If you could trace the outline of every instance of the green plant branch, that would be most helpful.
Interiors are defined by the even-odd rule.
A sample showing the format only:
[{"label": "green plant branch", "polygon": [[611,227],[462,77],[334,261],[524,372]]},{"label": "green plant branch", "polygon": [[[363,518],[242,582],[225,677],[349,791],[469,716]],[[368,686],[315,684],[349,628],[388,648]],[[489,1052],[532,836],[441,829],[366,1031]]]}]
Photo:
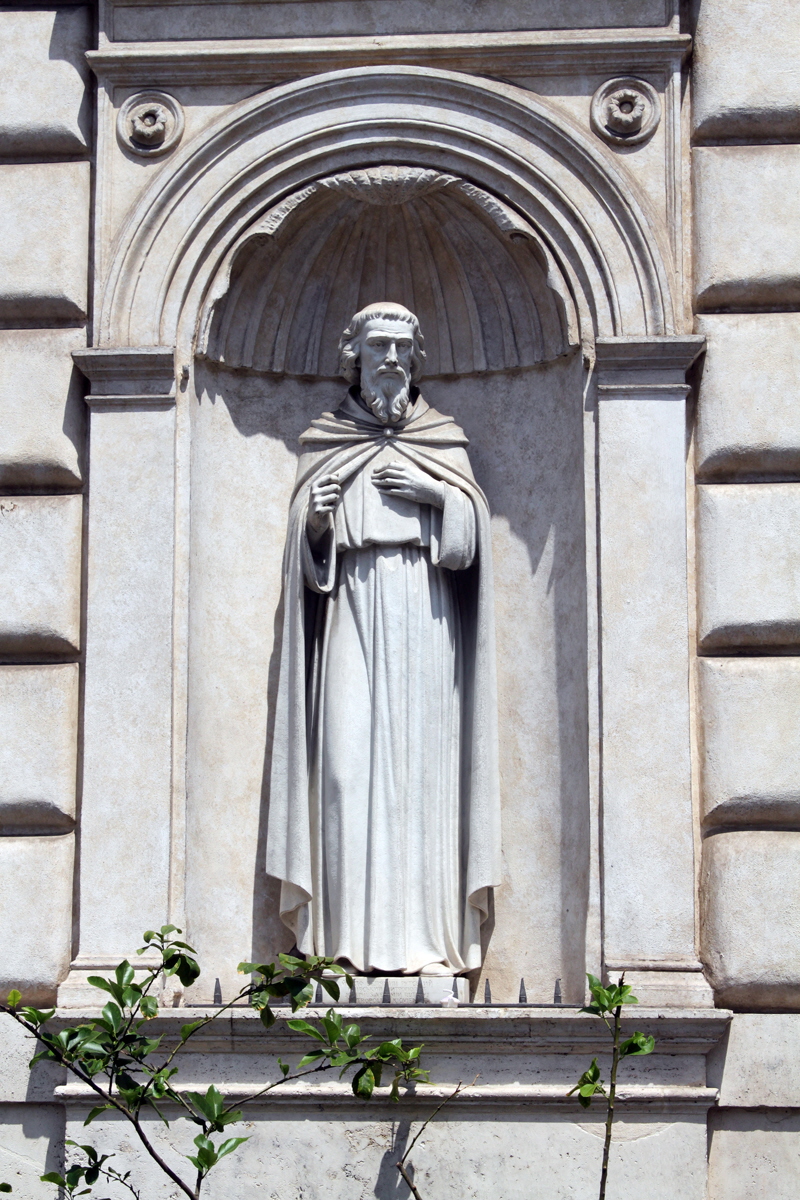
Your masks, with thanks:
[{"label": "green plant branch", "polygon": [[[237,1104],[225,1105],[221,1092],[212,1083],[204,1095],[193,1091],[182,1096],[169,1080],[178,1072],[172,1064],[190,1039],[243,999],[249,999],[267,1030],[275,1023],[274,1000],[288,997],[293,1013],[310,1003],[317,982],[337,1001],[340,988],[330,974],[341,975],[352,987],[352,981],[342,967],[325,958],[300,959],[280,954],[280,965],[240,963],[240,971],[259,977],[205,1018],[182,1025],[179,1041],[161,1059],[151,1063],[165,1035],[150,1038],[143,1030],[146,1022],[158,1015],[158,1002],[152,994],[160,975],[177,975],[186,988],[201,974],[192,947],[170,936],[181,931],[169,925],[146,933],[139,954],[156,948],[162,961],[137,984],[133,966],[125,959],[110,977],[89,976],[88,983],[111,996],[98,1019],[52,1033],[45,1027],[55,1014],[22,1005],[20,992],[13,990],[1,1008],[45,1048],[30,1060],[31,1069],[40,1059],[50,1059],[66,1069],[102,1101],[87,1115],[86,1125],[106,1109],[113,1109],[130,1123],[148,1156],[189,1200],[198,1200],[205,1178],[217,1163],[249,1139],[236,1136],[215,1144],[210,1136],[241,1119],[240,1105],[253,1102],[281,1085],[339,1067],[341,1076],[352,1067],[356,1070],[350,1084],[355,1095],[368,1100],[387,1069],[394,1070],[390,1096],[396,1101],[400,1083],[427,1082],[427,1073],[417,1065],[422,1047],[403,1048],[401,1038],[364,1050],[368,1040],[354,1023],[343,1028],[342,1015],[329,1008],[326,1015],[316,1017],[314,1026],[302,1018],[288,1021],[288,1027],[312,1039],[314,1048],[301,1059],[298,1068],[321,1059],[308,1070],[294,1070],[278,1059],[283,1077],[261,1088]],[[157,1105],[163,1100],[178,1105],[180,1114],[202,1128],[193,1141],[198,1153],[185,1156],[196,1169],[194,1188],[172,1169],[152,1143],[141,1122],[142,1110],[149,1105],[168,1128],[170,1124]],[[103,1166],[109,1155],[99,1156],[92,1146],[81,1146],[90,1164],[70,1166],[65,1179],[53,1171],[42,1180],[56,1182],[72,1196],[81,1180],[92,1185],[102,1176],[123,1184],[135,1197],[139,1195],[127,1177]],[[101,1072],[108,1082],[107,1090],[96,1081]]]}]

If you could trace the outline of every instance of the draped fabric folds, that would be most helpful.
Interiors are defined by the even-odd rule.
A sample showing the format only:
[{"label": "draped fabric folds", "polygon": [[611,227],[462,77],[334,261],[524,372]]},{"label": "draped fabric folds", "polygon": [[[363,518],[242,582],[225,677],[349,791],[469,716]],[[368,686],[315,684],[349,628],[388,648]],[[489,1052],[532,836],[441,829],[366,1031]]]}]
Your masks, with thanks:
[{"label": "draped fabric folds", "polygon": [[[281,914],[302,952],[331,955],[361,970],[417,972],[434,964],[455,973],[480,966],[480,926],[488,911],[488,890],[500,881],[500,834],[493,598],[488,505],[469,468],[464,431],[416,395],[403,421],[386,428],[350,394],[336,413],[326,413],[303,434],[284,557],[282,642],[271,772],[267,871],[281,880]],[[373,468],[388,458],[406,458],[446,485],[442,510],[380,494],[370,481]],[[331,532],[313,549],[305,532],[309,490],[316,478],[335,471],[343,489]]]}]

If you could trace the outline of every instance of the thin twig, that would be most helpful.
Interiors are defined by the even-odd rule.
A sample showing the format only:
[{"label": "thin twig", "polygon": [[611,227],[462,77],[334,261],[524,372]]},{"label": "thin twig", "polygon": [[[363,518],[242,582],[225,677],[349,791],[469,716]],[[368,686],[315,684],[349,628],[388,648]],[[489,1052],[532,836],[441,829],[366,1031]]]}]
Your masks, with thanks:
[{"label": "thin twig", "polygon": [[[623,1005],[619,1004],[614,1011],[612,1062],[609,1089],[607,1100],[607,1113],[599,1195],[599,1200],[605,1200],[611,1142],[612,1138],[615,1106],[616,1084],[617,1073],[619,1062],[621,1014]],[[622,988],[624,981],[624,971],[618,982],[618,988]]]},{"label": "thin twig", "polygon": [[[454,1091],[444,1099],[423,1123],[402,1157],[396,1164],[397,1169],[408,1186],[416,1200],[423,1200],[411,1177],[405,1167],[405,1162],[419,1138],[430,1123],[446,1105],[455,1098],[464,1087],[463,1081],[459,1081]],[[467,1087],[473,1086],[479,1076],[477,1075]]]}]

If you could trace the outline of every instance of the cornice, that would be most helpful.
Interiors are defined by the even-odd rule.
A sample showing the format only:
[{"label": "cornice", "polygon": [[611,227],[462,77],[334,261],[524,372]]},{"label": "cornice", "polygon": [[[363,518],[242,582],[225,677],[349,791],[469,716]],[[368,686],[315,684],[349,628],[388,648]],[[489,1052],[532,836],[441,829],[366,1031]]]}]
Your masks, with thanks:
[{"label": "cornice", "polygon": [[117,86],[156,86],[243,84],[263,87],[332,70],[373,65],[416,65],[501,77],[587,73],[603,75],[674,71],[691,49],[690,37],[670,30],[597,30],[462,34],[410,34],[361,37],[295,38],[155,43],[106,43],[102,49],[87,52],[86,58],[102,84]]},{"label": "cornice", "polygon": [[[375,1039],[397,1038],[424,1042],[427,1054],[596,1054],[607,1052],[607,1032],[596,1018],[575,1008],[466,1005],[457,1009],[421,1006],[345,1006],[340,1009],[346,1020],[358,1023],[364,1033]],[[199,1054],[230,1053],[272,1054],[293,1053],[306,1047],[307,1039],[288,1028],[291,1011],[278,1009],[276,1023],[266,1032],[256,1012],[244,1005],[230,1009],[211,1026],[195,1035],[186,1050]],[[705,1054],[719,1043],[727,1028],[733,1013],[720,1009],[637,1008],[623,1018],[623,1031],[639,1029],[656,1037],[657,1054]],[[178,1039],[183,1024],[210,1016],[210,1006],[163,1009],[147,1026],[153,1035],[163,1035],[166,1043]],[[70,1025],[100,1018],[100,1009],[59,1009],[54,1023]],[[302,1015],[313,1018],[322,1014],[327,1008],[311,1006]]]}]

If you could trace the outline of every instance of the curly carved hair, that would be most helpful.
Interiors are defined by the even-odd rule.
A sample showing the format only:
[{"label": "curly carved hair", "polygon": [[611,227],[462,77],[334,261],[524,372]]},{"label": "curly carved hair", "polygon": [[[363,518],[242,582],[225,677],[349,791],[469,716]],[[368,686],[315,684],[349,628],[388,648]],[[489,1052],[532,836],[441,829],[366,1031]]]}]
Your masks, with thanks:
[{"label": "curly carved hair", "polygon": [[381,302],[368,305],[352,317],[339,342],[339,373],[352,385],[358,383],[360,374],[358,337],[367,321],[378,319],[401,321],[411,326],[413,338],[411,382],[416,383],[421,378],[425,363],[424,339],[421,333],[418,319],[411,311],[399,304],[388,302]]}]

